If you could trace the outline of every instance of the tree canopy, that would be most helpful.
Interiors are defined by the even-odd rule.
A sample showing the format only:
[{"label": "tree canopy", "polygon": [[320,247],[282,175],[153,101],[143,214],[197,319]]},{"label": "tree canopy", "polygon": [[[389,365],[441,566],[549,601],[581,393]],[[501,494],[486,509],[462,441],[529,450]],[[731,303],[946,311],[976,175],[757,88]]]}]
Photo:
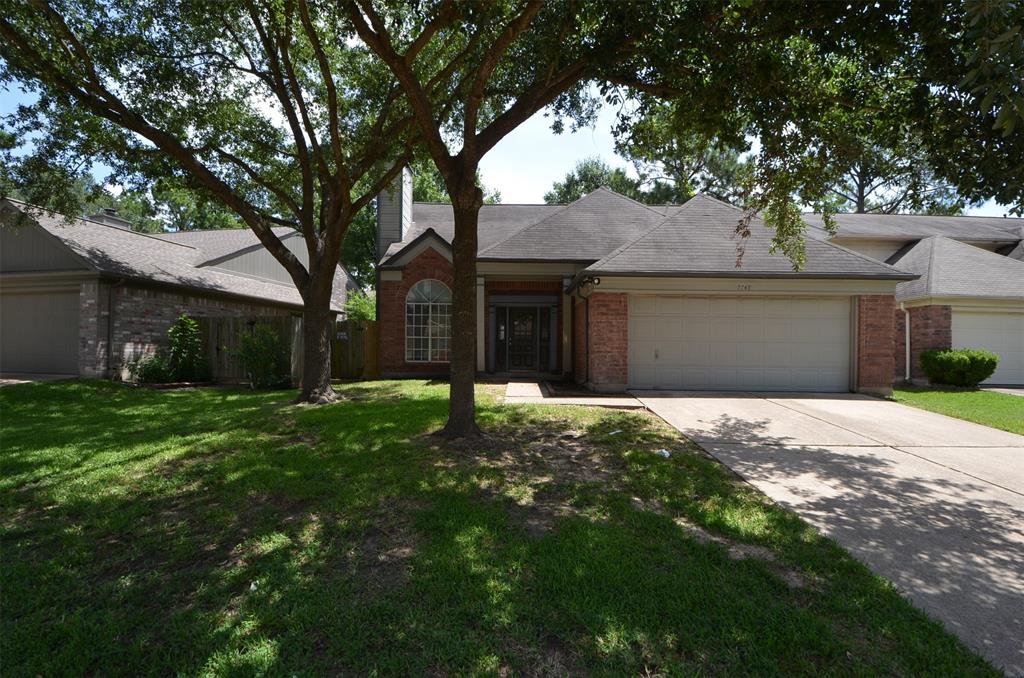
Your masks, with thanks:
[{"label": "tree canopy", "polygon": [[[177,216],[187,222],[201,215],[189,211],[216,203],[250,228],[290,274],[305,304],[303,400],[331,400],[329,311],[333,281],[348,226],[414,155],[409,119],[390,71],[359,44],[345,15],[329,0],[195,2],[191,0],[40,0],[8,6],[0,17],[0,84],[22,87],[36,98],[4,119],[3,163],[31,179],[22,186],[32,203],[45,203],[71,215],[82,211],[72,186],[91,165],[102,164],[113,171],[105,180],[137,192],[153,186],[182,211]],[[310,257],[305,265],[274,235],[273,226],[287,226],[302,233]],[[172,197],[180,189],[202,198],[196,207],[179,205]]]}]

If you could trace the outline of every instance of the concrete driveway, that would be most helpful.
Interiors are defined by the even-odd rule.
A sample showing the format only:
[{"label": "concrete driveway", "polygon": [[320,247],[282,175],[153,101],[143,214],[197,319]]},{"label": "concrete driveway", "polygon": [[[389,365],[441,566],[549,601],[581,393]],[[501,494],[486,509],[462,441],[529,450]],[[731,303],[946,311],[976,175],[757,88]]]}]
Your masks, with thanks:
[{"label": "concrete driveway", "polygon": [[633,394],[645,405],[774,500],[792,510],[838,542],[875,571],[891,580],[911,600],[940,620],[971,647],[1011,675],[1024,675],[1024,437],[874,398],[850,394],[723,394],[637,391]]}]

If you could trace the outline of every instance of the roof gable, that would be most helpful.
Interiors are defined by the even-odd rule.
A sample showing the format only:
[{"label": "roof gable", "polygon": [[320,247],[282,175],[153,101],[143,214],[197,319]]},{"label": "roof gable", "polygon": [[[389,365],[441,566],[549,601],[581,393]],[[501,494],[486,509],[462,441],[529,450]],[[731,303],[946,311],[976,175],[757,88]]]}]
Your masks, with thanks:
[{"label": "roof gable", "polygon": [[921,241],[911,248],[897,263],[900,268],[920,275],[919,279],[899,284],[896,289],[896,298],[901,301],[931,297],[962,297],[1024,299],[1024,262],[944,237],[931,237]]},{"label": "roof gable", "polygon": [[738,208],[704,195],[696,195],[661,224],[621,247],[588,268],[588,272],[607,274],[635,275],[718,276],[759,276],[906,279],[909,275],[892,267],[865,256],[819,240],[808,239],[806,243],[806,266],[798,272],[793,270],[792,262],[784,255],[771,253],[772,232],[758,216],[750,220],[750,237],[743,238],[736,231],[743,214]]},{"label": "roof gable", "polygon": [[647,206],[605,188],[600,188],[582,197],[533,225],[529,226],[491,247],[480,251],[480,259],[502,260],[538,260],[595,261],[649,230],[666,218],[663,212]]},{"label": "roof gable", "polygon": [[431,248],[435,250],[450,262],[452,261],[452,252],[451,245],[433,230],[428,228],[411,241],[405,244],[398,250],[387,256],[385,261],[381,263],[380,268],[385,269],[403,267],[418,256],[426,249]]}]

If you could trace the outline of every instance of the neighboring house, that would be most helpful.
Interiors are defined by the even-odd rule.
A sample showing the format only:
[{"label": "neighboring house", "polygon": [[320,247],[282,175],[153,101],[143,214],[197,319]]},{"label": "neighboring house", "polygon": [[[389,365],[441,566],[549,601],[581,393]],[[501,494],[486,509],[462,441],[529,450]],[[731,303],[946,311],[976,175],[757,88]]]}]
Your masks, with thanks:
[{"label": "neighboring house", "polygon": [[804,215],[814,228],[812,235],[869,255],[921,277],[896,287],[896,376],[900,379],[925,380],[918,358],[924,350],[957,347],[981,348],[998,353],[1001,362],[987,384],[1024,385],[1024,222],[1020,219],[986,217],[904,216],[865,214],[837,215],[838,231],[831,239],[823,230],[820,216]]},{"label": "neighboring house", "polygon": [[[4,198],[0,203],[0,370],[6,372],[72,374],[96,377],[119,377],[125,364],[166,344],[166,331],[178,316],[258,318],[301,315],[302,301],[289,275],[248,229],[146,234],[131,231],[129,223],[113,214],[71,219]],[[300,233],[284,228],[275,230],[284,243],[305,264],[309,257]],[[350,282],[340,266],[335,281],[332,310],[341,312]],[[19,213],[28,216],[28,222],[12,225]]]},{"label": "neighboring house", "polygon": [[[808,240],[806,267],[796,273],[786,256],[770,253],[771,232],[754,218],[749,239],[735,236],[740,210],[702,195],[681,206],[646,206],[602,188],[568,205],[485,205],[480,212],[477,291],[477,369],[482,373],[570,376],[596,390],[634,388],[888,392],[895,376],[894,322],[896,286],[917,276],[869,257],[816,239]],[[378,240],[380,258],[378,291],[381,372],[395,376],[446,373],[450,352],[452,207],[410,203],[407,189],[382,193]]]}]

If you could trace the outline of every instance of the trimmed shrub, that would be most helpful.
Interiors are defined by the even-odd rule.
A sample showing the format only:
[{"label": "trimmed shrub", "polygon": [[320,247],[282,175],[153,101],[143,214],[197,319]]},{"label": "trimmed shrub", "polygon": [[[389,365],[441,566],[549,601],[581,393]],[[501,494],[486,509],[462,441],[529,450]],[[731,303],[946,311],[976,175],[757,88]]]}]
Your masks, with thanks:
[{"label": "trimmed shrub", "polygon": [[173,371],[169,361],[161,352],[151,355],[142,357],[129,363],[127,367],[131,380],[138,383],[149,384],[171,382],[175,380]]},{"label": "trimmed shrub", "polygon": [[923,352],[920,359],[921,367],[931,383],[964,387],[975,387],[981,382],[991,377],[997,366],[999,358],[996,354],[982,350],[965,348],[948,350],[931,350]]},{"label": "trimmed shrub", "polygon": [[187,315],[182,314],[168,330],[169,347],[168,358],[175,381],[204,381],[210,378],[210,369],[202,354],[202,344],[198,322]]},{"label": "trimmed shrub", "polygon": [[250,332],[243,333],[240,338],[240,348],[232,353],[239,361],[253,389],[281,387],[290,385],[290,366],[285,345],[273,327],[266,324],[255,324]]}]

